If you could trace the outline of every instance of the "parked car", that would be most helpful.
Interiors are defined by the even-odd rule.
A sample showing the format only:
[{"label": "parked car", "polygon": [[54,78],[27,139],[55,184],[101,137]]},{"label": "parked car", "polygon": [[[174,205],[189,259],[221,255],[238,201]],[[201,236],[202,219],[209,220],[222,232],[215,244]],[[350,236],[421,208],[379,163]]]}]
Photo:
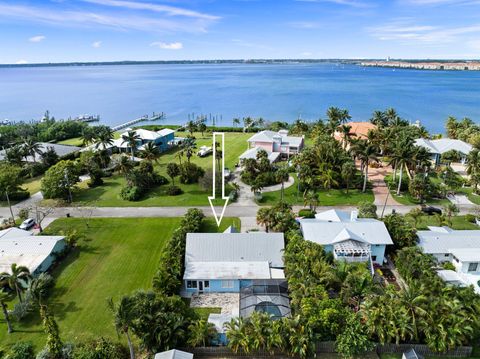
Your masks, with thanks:
[{"label": "parked car", "polygon": [[228,180],[228,178],[229,180],[232,174],[231,171],[227,168],[224,168],[224,178]]},{"label": "parked car", "polygon": [[34,219],[30,218],[29,218],[22,222],[22,224],[18,227],[23,230],[28,230],[32,228],[36,223]]},{"label": "parked car", "polygon": [[439,214],[440,215],[442,214],[442,210],[438,208],[432,206],[428,206],[424,205],[421,208],[422,212],[423,212],[429,215]]},{"label": "parked car", "polygon": [[213,151],[212,147],[205,146],[201,146],[197,154],[198,154],[199,157],[204,157],[208,155],[213,152]]}]

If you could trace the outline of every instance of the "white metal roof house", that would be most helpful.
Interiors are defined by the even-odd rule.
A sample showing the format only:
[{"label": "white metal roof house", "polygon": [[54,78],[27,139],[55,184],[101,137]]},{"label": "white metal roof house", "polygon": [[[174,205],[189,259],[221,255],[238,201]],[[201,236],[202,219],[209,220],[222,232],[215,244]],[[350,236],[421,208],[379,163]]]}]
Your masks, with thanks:
[{"label": "white metal roof house", "polygon": [[304,137],[288,136],[288,131],[284,130],[277,132],[265,130],[255,134],[247,140],[250,148],[240,156],[240,159],[251,158],[255,158],[259,149],[264,149],[269,156],[269,161],[274,162],[280,156],[290,157],[290,155],[299,153],[304,147]]},{"label": "white metal roof house", "polygon": [[159,353],[155,355],[154,359],[193,359],[194,354],[174,349],[172,350],[166,351]]},{"label": "white metal roof house", "polygon": [[430,226],[428,231],[418,231],[419,246],[423,249],[424,253],[432,255],[438,262],[450,262],[455,266],[455,271],[447,270],[438,271],[439,276],[447,282],[456,285],[473,285],[476,292],[480,294],[480,286],[477,284],[480,279],[480,230],[454,230],[448,227],[436,227]]},{"label": "white metal roof house", "polygon": [[11,265],[14,264],[27,267],[32,274],[38,274],[47,270],[53,262],[55,254],[62,251],[65,247],[64,236],[33,236],[31,232],[22,230],[15,228],[0,230],[0,272],[10,272]]},{"label": "white metal roof house", "polygon": [[375,219],[357,218],[357,211],[347,212],[334,209],[316,214],[314,219],[301,219],[300,224],[304,239],[322,245],[327,252],[333,252],[334,258],[338,260],[341,259],[353,262],[363,262],[370,261],[378,264],[382,264],[384,260],[386,246],[394,244],[383,222]]},{"label": "white metal roof house", "polygon": [[283,233],[274,233],[253,232],[249,233],[187,233],[185,259],[184,288],[187,295],[206,292],[239,292],[241,286],[250,284],[252,280],[271,279],[285,279],[283,270],[284,266],[283,260],[284,238]]},{"label": "white metal roof house", "polygon": [[[50,143],[38,142],[40,153],[44,153],[51,149],[53,149],[57,155],[61,158],[73,153],[81,150],[81,148],[76,146],[58,144]],[[6,159],[6,151],[1,149],[0,154],[0,161]],[[26,161],[31,163],[34,162],[34,158],[31,156],[27,156]],[[40,161],[41,155],[36,155],[35,161]]]},{"label": "white metal roof house", "polygon": [[[167,128],[157,131],[153,131],[142,129],[137,129],[133,130],[140,138],[137,142],[137,148],[141,151],[147,143],[153,143],[162,151],[169,149],[173,145],[175,137],[174,136],[175,131]],[[109,147],[113,147],[117,148],[121,151],[129,151],[130,147],[128,143],[123,140],[123,136],[128,136],[128,130],[120,135],[120,138],[114,140],[112,145]]]},{"label": "white metal roof house", "polygon": [[452,150],[459,152],[462,156],[462,163],[464,163],[468,154],[469,154],[472,149],[471,145],[463,141],[455,139],[444,138],[432,140],[420,138],[415,141],[415,145],[426,148],[432,155],[432,160],[437,166],[440,162],[440,158],[442,154]]}]

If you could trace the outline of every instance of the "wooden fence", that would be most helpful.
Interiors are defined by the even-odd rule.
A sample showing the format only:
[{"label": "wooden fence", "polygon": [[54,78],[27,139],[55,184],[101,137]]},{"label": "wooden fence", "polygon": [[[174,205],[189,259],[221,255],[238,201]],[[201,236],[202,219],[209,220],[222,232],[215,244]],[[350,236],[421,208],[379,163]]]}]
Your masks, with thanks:
[{"label": "wooden fence", "polygon": [[[240,357],[247,358],[259,358],[263,359],[267,357],[275,357],[276,359],[285,358],[292,358],[280,352],[271,353],[264,351],[259,351],[252,353],[247,353],[240,351],[236,353],[232,351],[227,347],[207,347],[203,348],[192,348],[180,349],[188,352],[193,353],[195,358],[236,358]],[[440,356],[462,358],[470,357],[472,353],[472,347],[460,347],[445,353],[433,353],[426,345],[416,344],[399,344],[401,345],[390,344],[382,345],[378,344],[375,350],[377,354],[386,353],[403,353],[413,348],[419,354],[423,356]],[[326,342],[318,342],[316,345],[316,352],[320,358],[322,353],[335,353],[335,342],[331,341]]]}]

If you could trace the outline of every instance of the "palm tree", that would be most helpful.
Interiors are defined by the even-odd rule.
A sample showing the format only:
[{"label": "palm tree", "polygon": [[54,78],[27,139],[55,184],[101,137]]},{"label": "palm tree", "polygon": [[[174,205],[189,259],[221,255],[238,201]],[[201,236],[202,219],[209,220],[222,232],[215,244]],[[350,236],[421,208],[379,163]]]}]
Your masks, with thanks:
[{"label": "palm tree", "polygon": [[211,323],[203,319],[195,321],[189,325],[188,329],[190,334],[189,338],[186,343],[192,347],[196,347],[200,346],[205,347],[216,337],[217,332],[213,323]]},{"label": "palm tree", "polygon": [[400,294],[400,300],[403,306],[407,308],[407,311],[412,321],[412,326],[414,339],[417,341],[419,340],[418,322],[419,318],[424,317],[427,313],[423,306],[425,304],[428,302],[428,298],[424,295],[422,290],[415,285],[412,284],[402,290]]},{"label": "palm tree", "polygon": [[478,185],[480,181],[480,151],[477,149],[473,149],[468,156],[467,159],[466,173],[470,176],[470,179],[473,185],[474,185],[474,189],[475,193],[478,193]]},{"label": "palm tree", "polygon": [[173,162],[167,164],[167,169],[166,167],[167,174],[172,180],[172,184],[174,187],[174,181],[176,176],[180,175],[180,169],[179,165]]},{"label": "palm tree", "polygon": [[303,197],[304,201],[304,206],[306,206],[308,205],[311,211],[315,211],[317,206],[319,205],[319,197],[317,193],[315,191],[311,190],[307,192],[305,192]]},{"label": "palm tree", "polygon": [[413,208],[408,214],[413,220],[414,222],[414,227],[417,228],[420,218],[423,217],[424,213],[421,209],[417,208]]},{"label": "palm tree", "polygon": [[95,148],[101,148],[105,151],[109,146],[113,145],[114,139],[114,134],[110,127],[104,126],[101,127],[101,128],[97,130],[96,137],[95,136],[96,141]]},{"label": "palm tree", "polygon": [[240,119],[236,118],[234,118],[233,121],[233,126],[236,127],[240,124]]},{"label": "palm tree", "polygon": [[448,222],[450,226],[452,225],[452,221],[451,220],[452,216],[456,216],[459,212],[459,208],[453,203],[449,203],[443,207],[445,214],[447,217]]},{"label": "palm tree", "polygon": [[18,266],[15,262],[11,266],[11,273],[6,272],[0,273],[0,283],[6,283],[10,289],[15,290],[17,296],[20,302],[23,303],[22,295],[22,291],[24,291],[27,285],[29,279],[31,278],[30,273],[28,268],[24,266]]},{"label": "palm tree", "polygon": [[205,123],[200,123],[198,126],[198,131],[200,131],[202,135],[202,137],[204,137],[204,133],[207,129],[207,127]]},{"label": "palm tree", "polygon": [[183,144],[183,150],[189,164],[191,158],[194,154],[197,147],[196,144],[195,140],[192,138],[186,138]]},{"label": "palm tree", "polygon": [[193,136],[193,133],[197,130],[197,126],[194,121],[189,121],[186,126],[187,130],[189,131],[191,136]]},{"label": "palm tree", "polygon": [[82,139],[82,143],[85,147],[86,146],[94,142],[96,138],[96,134],[94,129],[93,128],[88,126],[88,127],[83,128],[81,137]]},{"label": "palm tree", "polygon": [[127,143],[130,148],[132,160],[133,162],[135,158],[135,152],[137,148],[138,141],[142,138],[135,132],[137,131],[129,131],[128,130],[127,135],[122,135],[122,144]]},{"label": "palm tree", "polygon": [[356,170],[355,164],[351,161],[346,161],[348,162],[343,163],[341,170],[341,175],[344,181],[345,181],[346,188],[346,192],[348,195],[349,191],[349,186],[351,181],[354,177],[355,176]]},{"label": "palm tree", "polygon": [[32,138],[28,138],[24,143],[23,147],[24,153],[25,153],[30,156],[32,156],[34,162],[36,163],[36,154],[40,155],[42,154],[41,147],[40,143],[38,143]]},{"label": "palm tree", "polygon": [[133,162],[125,155],[121,155],[118,161],[115,166],[115,170],[121,173],[126,179],[130,171],[134,166]]},{"label": "palm tree", "polygon": [[130,353],[130,358],[133,359],[135,358],[134,348],[131,340],[129,331],[132,325],[132,322],[136,319],[135,306],[134,298],[123,296],[118,303],[114,303],[112,298],[108,302],[108,306],[114,315],[114,323],[117,333],[125,334],[127,338],[127,341]]},{"label": "palm tree", "polygon": [[244,117],[243,120],[244,125],[243,129],[243,133],[244,132],[250,127],[253,125],[254,121],[252,118],[248,117]]},{"label": "palm tree", "polygon": [[284,182],[289,180],[289,175],[288,168],[287,168],[283,166],[279,168],[278,168],[276,172],[275,173],[275,178],[277,182],[281,182],[281,200],[283,203],[284,197]]},{"label": "palm tree", "polygon": [[156,146],[153,142],[149,142],[144,146],[143,153],[143,158],[150,162],[158,162],[158,160],[161,154],[159,149],[157,145]]},{"label": "palm tree", "polygon": [[259,194],[263,188],[263,187],[258,181],[254,181],[252,185],[251,186],[251,191],[255,194]]},{"label": "palm tree", "polygon": [[364,143],[358,147],[360,147],[360,151],[357,156],[361,162],[364,170],[364,180],[362,192],[366,192],[367,183],[368,179],[368,170],[370,162],[377,162],[379,161],[377,156],[378,148],[364,140],[360,141]]},{"label": "palm tree", "polygon": [[269,232],[269,226],[272,221],[272,212],[271,208],[267,207],[261,207],[257,212],[256,221],[257,219],[257,224],[265,226],[266,233],[267,232]]},{"label": "palm tree", "polygon": [[319,177],[322,184],[324,188],[328,190],[329,192],[332,187],[333,186],[338,186],[339,184],[337,180],[334,178],[338,175],[337,174],[330,166],[321,166],[324,167],[328,167],[325,169],[320,169],[320,175]]},{"label": "palm tree", "polygon": [[383,127],[387,125],[387,121],[388,122],[384,113],[385,112],[379,111],[378,110],[373,112],[372,117],[370,120],[371,123],[379,127]]},{"label": "palm tree", "polygon": [[2,308],[3,313],[5,321],[7,325],[7,329],[8,333],[12,333],[13,329],[10,321],[9,314],[7,308],[7,303],[11,301],[12,299],[11,295],[8,293],[2,290],[1,292],[0,290],[0,305]]},{"label": "palm tree", "polygon": [[351,126],[347,125],[341,125],[338,127],[338,131],[340,132],[342,139],[342,147],[345,149],[350,142],[350,138],[352,137],[351,128]]}]

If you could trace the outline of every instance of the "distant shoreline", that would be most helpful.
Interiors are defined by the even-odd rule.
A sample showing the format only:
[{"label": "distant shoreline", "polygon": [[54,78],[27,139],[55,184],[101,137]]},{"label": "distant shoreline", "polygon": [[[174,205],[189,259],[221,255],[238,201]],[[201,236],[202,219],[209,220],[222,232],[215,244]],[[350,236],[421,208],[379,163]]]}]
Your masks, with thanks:
[{"label": "distant shoreline", "polygon": [[480,61],[453,61],[449,62],[429,61],[425,62],[419,61],[365,61],[360,63],[361,66],[368,67],[398,68],[403,69],[434,70],[455,71],[480,71]]},{"label": "distant shoreline", "polygon": [[[181,64],[189,65],[196,64],[293,64],[297,63],[302,64],[331,63],[381,67],[416,68],[421,68],[422,64],[438,64],[439,66],[453,64],[464,64],[475,63],[479,66],[478,70],[480,70],[480,62],[476,62],[463,60],[410,60],[384,61],[377,59],[337,59],[333,58],[331,59],[241,59],[219,60],[167,60],[145,61],[121,61],[99,62],[75,62],[53,63],[37,63],[15,64],[0,64],[0,68],[14,68],[37,67],[63,67],[102,66],[135,65],[158,65]],[[409,64],[408,67],[402,64]],[[395,66],[392,64],[398,64]]]}]

